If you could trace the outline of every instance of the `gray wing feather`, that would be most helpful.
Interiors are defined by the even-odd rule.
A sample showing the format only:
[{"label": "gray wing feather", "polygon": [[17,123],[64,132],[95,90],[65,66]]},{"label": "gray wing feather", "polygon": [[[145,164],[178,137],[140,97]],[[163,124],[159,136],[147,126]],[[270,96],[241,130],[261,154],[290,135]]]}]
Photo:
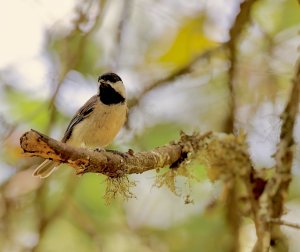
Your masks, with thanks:
[{"label": "gray wing feather", "polygon": [[80,108],[72,119],[69,124],[62,140],[62,142],[66,142],[71,136],[73,130],[75,125],[76,126],[79,123],[85,118],[89,116],[94,109],[97,102],[98,96],[93,96]]}]

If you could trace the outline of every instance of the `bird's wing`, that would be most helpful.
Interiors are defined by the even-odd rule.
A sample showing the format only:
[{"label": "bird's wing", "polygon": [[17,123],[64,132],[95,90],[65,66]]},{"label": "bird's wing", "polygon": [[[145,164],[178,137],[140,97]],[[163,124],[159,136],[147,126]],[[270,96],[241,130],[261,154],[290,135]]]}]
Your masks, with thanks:
[{"label": "bird's wing", "polygon": [[73,130],[75,125],[76,126],[79,123],[85,118],[89,116],[94,109],[97,102],[98,96],[96,95],[92,97],[77,111],[77,112],[70,122],[69,124],[62,140],[62,142],[66,142],[71,136]]}]

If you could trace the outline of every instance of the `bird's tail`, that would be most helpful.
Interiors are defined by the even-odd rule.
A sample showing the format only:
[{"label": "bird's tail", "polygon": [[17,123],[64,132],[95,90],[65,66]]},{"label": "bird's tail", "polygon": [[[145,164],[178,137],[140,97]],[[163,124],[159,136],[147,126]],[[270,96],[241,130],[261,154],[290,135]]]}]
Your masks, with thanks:
[{"label": "bird's tail", "polygon": [[33,176],[39,176],[41,178],[45,178],[49,176],[55,169],[59,164],[50,160],[46,160],[38,166],[35,170],[33,174]]}]

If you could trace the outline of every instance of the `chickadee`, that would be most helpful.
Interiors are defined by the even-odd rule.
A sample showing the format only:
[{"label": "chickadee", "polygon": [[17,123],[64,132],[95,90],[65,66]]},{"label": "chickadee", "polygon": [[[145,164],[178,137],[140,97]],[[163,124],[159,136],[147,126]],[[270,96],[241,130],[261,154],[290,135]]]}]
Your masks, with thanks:
[{"label": "chickadee", "polygon": [[[91,97],[77,112],[70,122],[63,137],[62,142],[76,147],[101,148],[110,144],[113,140],[126,121],[127,111],[127,107],[125,89],[124,85],[120,77],[114,73],[106,73],[98,78],[99,87],[99,91],[97,95]],[[46,160],[36,168],[33,174],[34,176],[38,176],[42,178],[48,177],[59,164],[58,162],[54,162],[50,160]]]}]

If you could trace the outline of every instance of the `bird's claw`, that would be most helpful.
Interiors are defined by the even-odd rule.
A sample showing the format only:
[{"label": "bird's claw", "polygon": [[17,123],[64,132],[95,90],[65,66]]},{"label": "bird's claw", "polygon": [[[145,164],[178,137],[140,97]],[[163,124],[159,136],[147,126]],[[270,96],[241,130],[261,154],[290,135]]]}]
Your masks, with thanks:
[{"label": "bird's claw", "polygon": [[92,150],[94,151],[99,152],[103,152],[106,150],[104,148],[98,147],[94,149]]}]

